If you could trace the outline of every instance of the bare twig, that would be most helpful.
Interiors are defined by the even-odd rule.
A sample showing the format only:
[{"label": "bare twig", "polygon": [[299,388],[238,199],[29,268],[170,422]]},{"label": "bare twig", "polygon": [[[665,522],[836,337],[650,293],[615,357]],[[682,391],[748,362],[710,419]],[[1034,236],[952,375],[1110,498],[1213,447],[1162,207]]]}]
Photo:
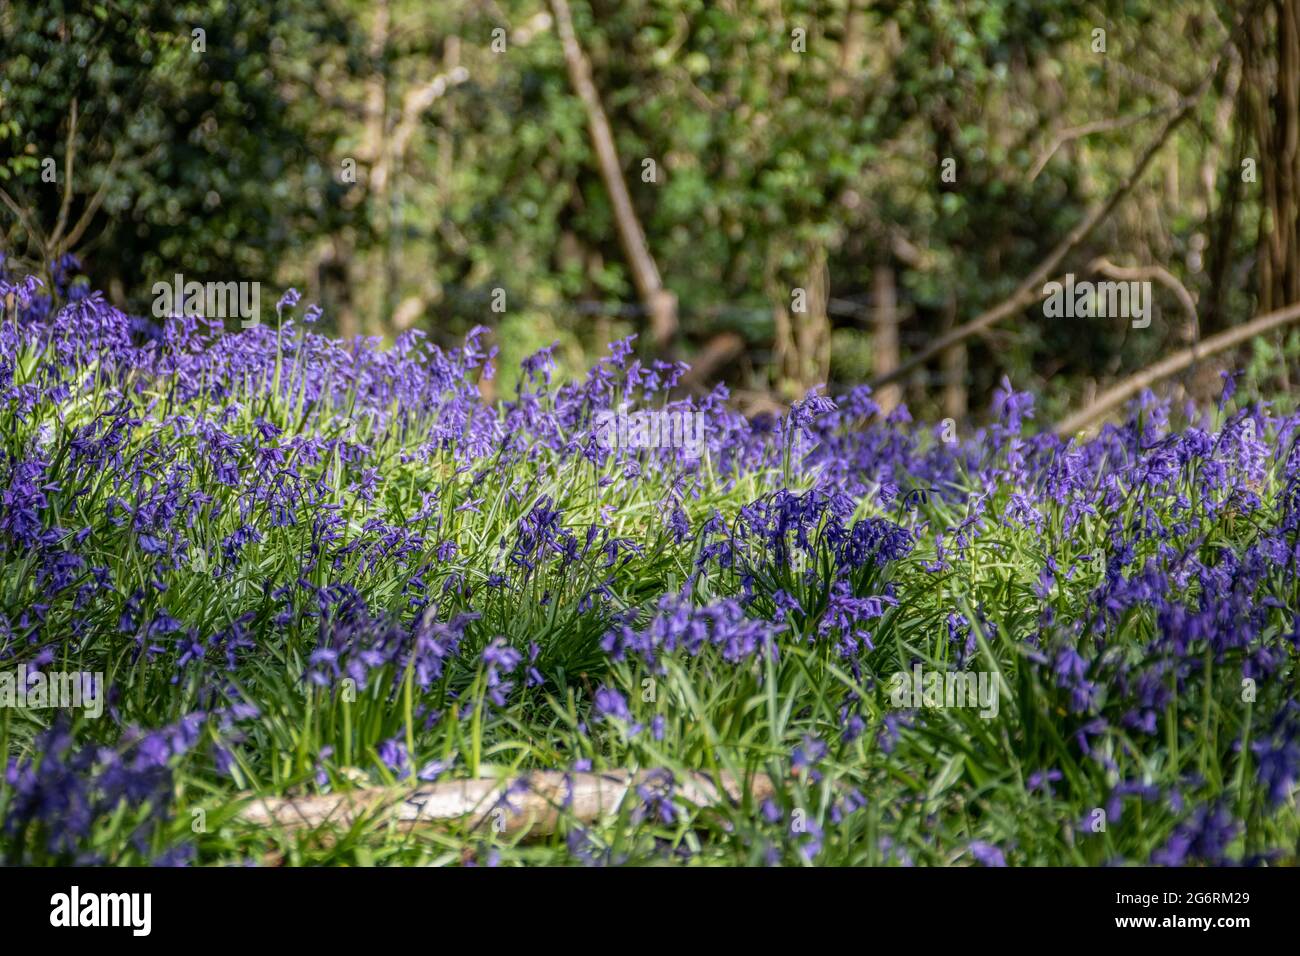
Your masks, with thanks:
[{"label": "bare twig", "polygon": [[13,213],[28,234],[30,238],[43,248],[45,243],[44,233],[40,229],[34,218],[30,216],[28,211],[18,204],[4,189],[0,187],[0,198]]},{"label": "bare twig", "polygon": [[[55,235],[50,241],[62,251],[69,251],[75,248],[102,204],[121,156],[121,148],[120,143],[114,150],[108,166],[95,193],[87,204],[71,231],[61,240]],[[155,146],[154,153],[159,150]]]},{"label": "bare twig", "polygon": [[407,91],[403,98],[401,115],[388,137],[388,149],[383,150],[371,173],[370,182],[374,191],[382,194],[390,173],[390,165],[404,158],[424,113],[451,88],[467,82],[470,74],[464,67],[457,67],[445,73],[439,74],[430,81]]}]

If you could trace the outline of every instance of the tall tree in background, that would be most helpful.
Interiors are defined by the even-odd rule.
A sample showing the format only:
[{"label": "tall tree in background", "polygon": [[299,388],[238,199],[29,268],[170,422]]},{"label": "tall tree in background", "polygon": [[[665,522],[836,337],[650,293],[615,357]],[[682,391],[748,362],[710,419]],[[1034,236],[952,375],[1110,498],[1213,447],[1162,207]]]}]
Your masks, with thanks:
[{"label": "tall tree in background", "polygon": [[618,237],[637,288],[650,319],[653,342],[658,349],[668,349],[677,331],[677,297],[665,287],[658,267],[649,249],[644,230],[633,206],[608,120],[592,77],[591,68],[575,32],[571,13],[567,0],[550,0],[571,83],[585,110],[588,128],[599,170],[613,208]]},{"label": "tall tree in background", "polygon": [[1244,81],[1242,86],[1243,116],[1256,146],[1256,163],[1262,207],[1267,214],[1260,219],[1257,254],[1259,310],[1265,313],[1300,300],[1300,0],[1270,0],[1261,14],[1253,19],[1242,43]]}]

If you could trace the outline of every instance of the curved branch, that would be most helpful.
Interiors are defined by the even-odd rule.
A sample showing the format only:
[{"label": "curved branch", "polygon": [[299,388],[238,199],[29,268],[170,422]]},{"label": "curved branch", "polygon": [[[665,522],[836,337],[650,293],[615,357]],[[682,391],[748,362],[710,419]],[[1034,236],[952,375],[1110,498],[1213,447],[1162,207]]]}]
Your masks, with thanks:
[{"label": "curved branch", "polygon": [[13,213],[20,224],[27,232],[30,239],[40,246],[44,248],[45,238],[35,220],[30,216],[28,211],[18,204],[4,189],[0,187],[0,199]]},{"label": "curved branch", "polygon": [[1186,341],[1196,341],[1199,337],[1199,319],[1195,301],[1184,285],[1168,270],[1158,265],[1151,265],[1143,267],[1125,267],[1114,264],[1104,257],[1099,257],[1089,264],[1089,270],[1110,278],[1128,281],[1146,281],[1154,279],[1172,291],[1188,317],[1188,329]]},{"label": "curved branch", "polygon": [[[50,240],[56,256],[63,252],[75,249],[105,199],[113,175],[119,163],[121,148],[120,144],[115,148],[107,168],[103,175],[99,186],[85,207],[73,228],[64,238],[54,237]],[[155,147],[152,152],[157,153],[159,148]]]},{"label": "curved branch", "polygon": [[1145,121],[1177,107],[1180,103],[1176,102],[1143,113],[1094,121],[1059,131],[1048,146],[1034,163],[1029,172],[1029,182],[1035,181],[1050,160],[1066,143],[1102,132],[1114,132]]}]

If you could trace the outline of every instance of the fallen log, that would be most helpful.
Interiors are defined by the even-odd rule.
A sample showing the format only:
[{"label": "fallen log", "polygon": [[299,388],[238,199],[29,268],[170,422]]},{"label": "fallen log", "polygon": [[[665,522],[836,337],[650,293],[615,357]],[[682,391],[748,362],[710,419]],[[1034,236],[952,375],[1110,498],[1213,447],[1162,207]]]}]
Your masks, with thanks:
[{"label": "fallen log", "polygon": [[535,771],[504,780],[483,778],[440,782],[411,787],[371,788],[321,795],[253,799],[237,816],[238,821],[260,828],[313,829],[329,825],[346,829],[363,822],[395,822],[407,827],[459,823],[508,836],[523,833],[536,837],[553,833],[562,819],[589,824],[616,812],[626,802],[641,803],[640,787],[649,795],[678,799],[699,807],[717,806],[725,800],[737,804],[747,795],[757,801],[772,795],[775,786],[766,774],[756,774],[742,781],[729,772],[721,772],[717,782],[709,775],[697,772],[675,780],[666,772],[613,770],[602,772]]}]

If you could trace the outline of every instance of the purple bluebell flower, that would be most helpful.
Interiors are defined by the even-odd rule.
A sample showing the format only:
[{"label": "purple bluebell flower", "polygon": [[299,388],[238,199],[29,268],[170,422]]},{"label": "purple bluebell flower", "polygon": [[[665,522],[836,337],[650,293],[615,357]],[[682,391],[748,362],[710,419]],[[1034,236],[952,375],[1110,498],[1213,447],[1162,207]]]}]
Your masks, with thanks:
[{"label": "purple bluebell flower", "polygon": [[1005,867],[1007,864],[1002,850],[995,846],[983,841],[973,841],[967,846],[972,856],[980,865],[988,867]]},{"label": "purple bluebell flower", "polygon": [[627,722],[631,722],[632,716],[628,708],[626,699],[620,692],[606,686],[602,686],[596,692],[594,704],[595,714],[608,719],[612,718]]}]

